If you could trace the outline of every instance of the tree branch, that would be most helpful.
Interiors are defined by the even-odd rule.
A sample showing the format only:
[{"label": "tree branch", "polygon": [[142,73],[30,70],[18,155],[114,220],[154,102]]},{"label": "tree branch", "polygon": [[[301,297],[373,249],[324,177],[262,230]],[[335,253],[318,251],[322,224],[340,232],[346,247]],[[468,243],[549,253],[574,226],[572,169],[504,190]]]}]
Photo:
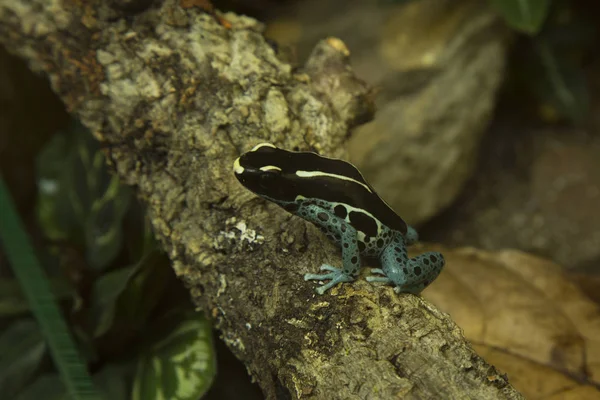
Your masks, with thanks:
[{"label": "tree branch", "polygon": [[363,281],[344,285],[321,297],[314,293],[315,282],[304,282],[301,274],[315,271],[322,261],[340,265],[339,250],[325,241],[316,228],[255,197],[237,183],[231,171],[233,159],[259,142],[269,141],[286,148],[312,148],[332,156],[340,156],[350,129],[372,117],[371,91],[351,73],[348,49],[334,37],[318,43],[306,64],[299,71],[282,61],[262,37],[262,26],[252,19],[229,14],[211,15],[189,1],[166,0],[154,7],[129,15],[102,2],[58,2],[38,0],[0,0],[0,40],[8,50],[24,58],[33,70],[46,74],[58,95],[104,145],[111,164],[126,184],[134,185],[148,209],[156,235],[171,258],[176,272],[188,285],[196,303],[211,317],[226,343],[246,365],[269,398],[321,398],[325,399],[380,398],[450,398],[513,399],[522,398],[503,377],[476,355],[452,320],[416,295],[395,295],[391,288],[374,286]]}]

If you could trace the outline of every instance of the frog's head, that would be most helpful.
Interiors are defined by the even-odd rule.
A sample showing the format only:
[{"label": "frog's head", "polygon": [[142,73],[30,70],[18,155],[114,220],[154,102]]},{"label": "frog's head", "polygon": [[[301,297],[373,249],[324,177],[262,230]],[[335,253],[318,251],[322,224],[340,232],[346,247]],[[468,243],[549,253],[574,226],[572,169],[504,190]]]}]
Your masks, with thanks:
[{"label": "frog's head", "polygon": [[293,153],[281,150],[269,143],[263,143],[256,146],[248,152],[241,155],[234,163],[234,174],[241,184],[258,195],[277,201],[293,201],[299,193],[296,180],[294,176],[297,169],[294,165]]}]

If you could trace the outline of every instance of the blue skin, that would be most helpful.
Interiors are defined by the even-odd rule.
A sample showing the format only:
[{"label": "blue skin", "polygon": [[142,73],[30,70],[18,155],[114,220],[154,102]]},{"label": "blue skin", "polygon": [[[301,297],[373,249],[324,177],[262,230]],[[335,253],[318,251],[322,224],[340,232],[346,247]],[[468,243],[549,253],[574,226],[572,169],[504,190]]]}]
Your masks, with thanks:
[{"label": "blue skin", "polygon": [[319,269],[323,271],[329,271],[325,274],[308,274],[304,275],[304,280],[329,280],[329,282],[315,289],[320,295],[332,287],[340,283],[353,281],[358,277],[361,266],[361,256],[372,258],[377,258],[380,262],[381,268],[370,270],[373,275],[366,278],[370,282],[379,282],[395,285],[394,290],[398,293],[404,292],[418,294],[438,276],[445,262],[441,253],[435,252],[427,252],[413,258],[408,257],[406,247],[412,244],[418,240],[418,234],[412,227],[408,227],[406,235],[391,229],[380,223],[380,227],[378,235],[369,241],[361,240],[357,230],[352,226],[347,218],[343,219],[337,216],[333,212],[335,205],[319,199],[303,199],[292,203],[267,198],[289,211],[297,206],[296,210],[290,212],[316,225],[332,240],[342,249],[343,267],[339,268],[324,264]]}]

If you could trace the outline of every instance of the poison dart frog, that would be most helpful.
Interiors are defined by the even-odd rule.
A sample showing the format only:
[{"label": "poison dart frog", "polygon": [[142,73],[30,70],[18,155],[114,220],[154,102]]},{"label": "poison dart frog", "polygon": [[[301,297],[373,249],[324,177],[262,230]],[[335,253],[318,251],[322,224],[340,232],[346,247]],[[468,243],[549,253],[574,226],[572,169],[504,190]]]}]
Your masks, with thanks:
[{"label": "poison dart frog", "polygon": [[261,143],[234,161],[234,174],[242,185],[259,196],[280,206],[285,210],[314,224],[331,240],[341,248],[343,262],[342,269],[324,263],[319,269],[325,274],[305,274],[304,280],[330,281],[315,289],[321,295],[337,284],[354,281],[358,277],[361,266],[361,258],[374,259],[379,261],[381,268],[372,269],[367,281],[391,284],[397,293],[405,292],[418,294],[438,276],[444,266],[445,260],[440,252],[427,252],[412,258],[408,257],[406,247],[418,241],[418,234],[380,198],[355,166],[343,160],[328,158],[312,152],[297,152],[280,149],[269,143]]}]

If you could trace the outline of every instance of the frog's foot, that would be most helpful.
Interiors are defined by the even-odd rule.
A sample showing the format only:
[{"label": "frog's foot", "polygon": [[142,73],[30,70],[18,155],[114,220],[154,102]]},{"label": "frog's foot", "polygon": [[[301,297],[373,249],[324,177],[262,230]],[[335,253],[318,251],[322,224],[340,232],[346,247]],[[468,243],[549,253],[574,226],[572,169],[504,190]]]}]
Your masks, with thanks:
[{"label": "frog's foot", "polygon": [[327,274],[304,274],[304,281],[311,280],[331,280],[328,283],[321,286],[316,289],[317,293],[322,295],[326,291],[332,287],[340,283],[345,282],[349,282],[353,280],[350,276],[346,275],[341,269],[333,267],[324,263],[320,268],[320,270],[325,271],[331,271]]},{"label": "frog's foot", "polygon": [[377,282],[390,283],[391,281],[386,275],[384,271],[382,269],[376,268],[378,269],[371,269],[371,274],[375,274],[384,275],[382,276],[369,276],[365,278],[369,282]]}]

